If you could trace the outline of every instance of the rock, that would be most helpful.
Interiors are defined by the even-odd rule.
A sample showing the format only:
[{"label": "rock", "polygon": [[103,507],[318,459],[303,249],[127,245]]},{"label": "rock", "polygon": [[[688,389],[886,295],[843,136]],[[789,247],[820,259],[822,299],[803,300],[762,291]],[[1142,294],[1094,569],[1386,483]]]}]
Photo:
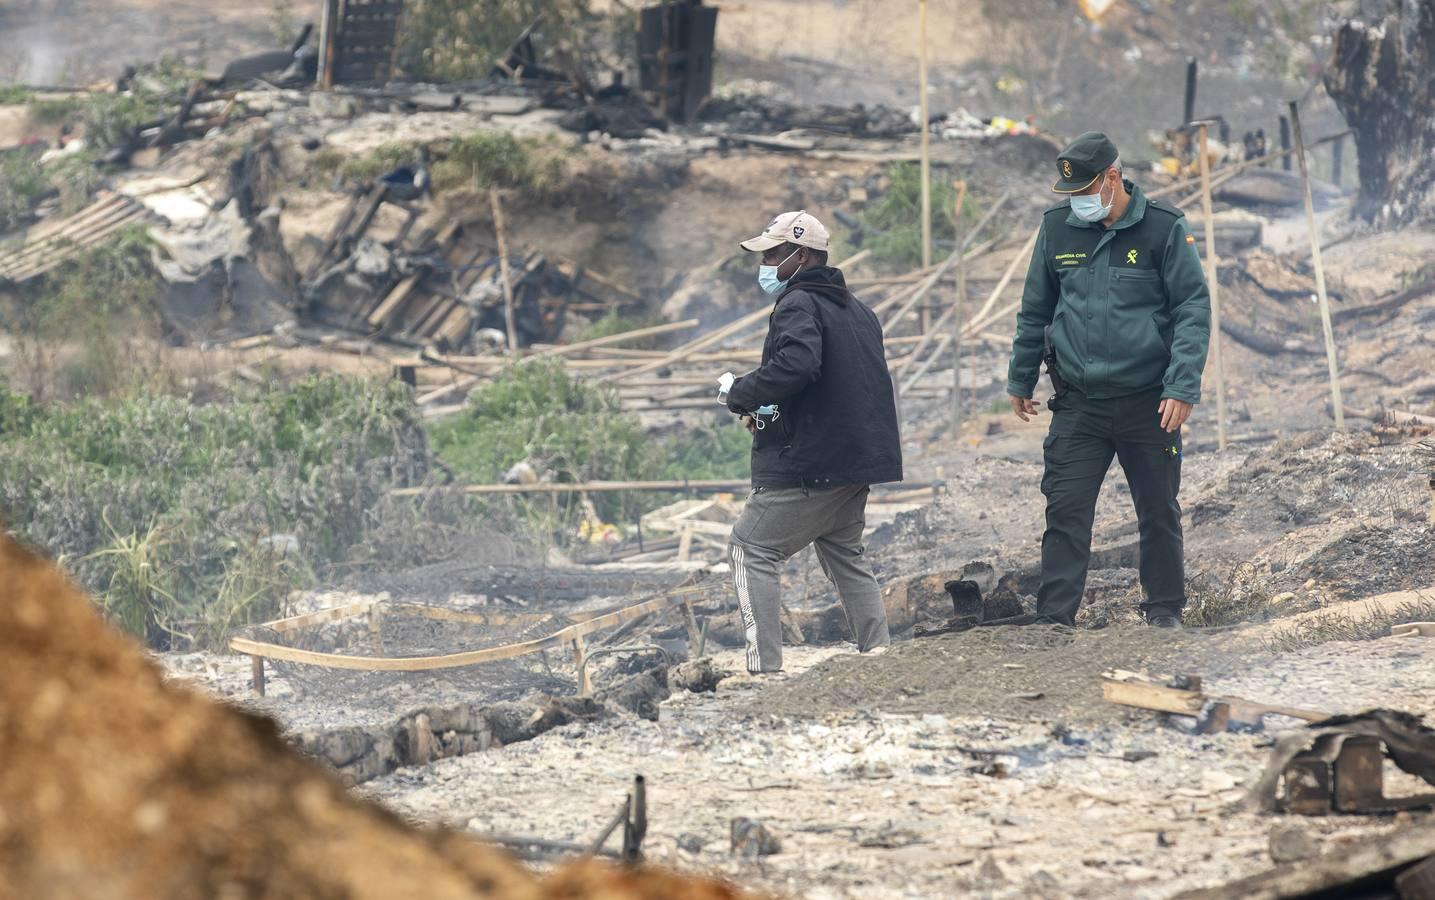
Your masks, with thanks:
[{"label": "rock", "polygon": [[314,91],[308,94],[309,105],[312,112],[323,118],[352,119],[357,113],[357,106],[355,101],[351,98],[324,91]]},{"label": "rock", "polygon": [[1027,879],[1028,896],[1041,897],[1048,897],[1059,896],[1061,891],[1061,884],[1054,876],[1043,870],[1038,870]]},{"label": "rock", "polygon": [[1202,788],[1208,792],[1217,793],[1233,789],[1240,784],[1240,780],[1226,772],[1217,770],[1212,770],[1202,773]]},{"label": "rock", "polygon": [[1272,828],[1269,837],[1269,850],[1272,860],[1277,863],[1295,862],[1314,858],[1320,854],[1319,842],[1308,832],[1299,826],[1289,825],[1278,825]]},{"label": "rock", "polygon": [[679,664],[668,671],[668,682],[671,690],[683,690],[700,693],[705,692],[715,692],[719,683],[724,679],[731,676],[733,672],[721,668],[710,658],[705,657]]},{"label": "rock", "polygon": [[688,833],[683,833],[677,837],[677,847],[681,850],[693,854],[700,854],[705,845],[705,841],[699,836]]},{"label": "rock", "polygon": [[399,752],[405,765],[426,765],[438,756],[436,743],[430,720],[426,713],[419,713],[407,722],[403,734],[405,740],[400,743]]},{"label": "rock", "polygon": [[1152,881],[1159,877],[1161,873],[1154,869],[1138,865],[1134,865],[1121,869],[1121,875],[1124,881],[1131,882],[1135,882]]},{"label": "rock", "polygon": [[761,856],[775,855],[781,852],[781,842],[767,827],[757,820],[745,818],[734,818],[730,824],[731,853],[751,859]]},{"label": "rock", "polygon": [[1001,884],[1007,881],[1007,877],[993,856],[987,855],[976,873],[977,880],[990,884]]},{"label": "rock", "polygon": [[1277,606],[1284,606],[1292,603],[1297,599],[1297,595],[1292,592],[1283,592],[1272,597],[1271,604]]},{"label": "rock", "polygon": [[661,676],[665,673],[648,671],[629,676],[615,682],[610,686],[596,691],[595,698],[599,704],[624,709],[650,721],[658,721],[658,704],[669,697],[670,692]]}]

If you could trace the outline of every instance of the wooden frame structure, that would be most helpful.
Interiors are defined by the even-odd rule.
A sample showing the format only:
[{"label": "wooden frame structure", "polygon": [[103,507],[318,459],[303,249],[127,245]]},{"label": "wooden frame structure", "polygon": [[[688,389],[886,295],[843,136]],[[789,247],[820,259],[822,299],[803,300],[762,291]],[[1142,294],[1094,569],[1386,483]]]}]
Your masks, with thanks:
[{"label": "wooden frame structure", "polygon": [[[231,638],[230,649],[251,656],[254,691],[262,697],[265,692],[264,660],[269,659],[354,671],[418,672],[460,667],[515,658],[570,645],[579,675],[579,696],[590,696],[593,687],[586,675],[586,637],[599,631],[627,624],[652,614],[683,606],[689,635],[695,646],[699,638],[691,597],[707,590],[709,585],[696,585],[670,590],[640,603],[617,609],[566,616],[550,613],[523,614],[473,613],[415,604],[393,604],[375,599],[257,625],[283,635],[331,622],[367,618],[377,656],[360,656],[308,650],[242,637]],[[478,625],[540,624],[549,621],[566,624],[546,636],[478,650],[419,657],[384,657],[382,616],[386,613]]]}]

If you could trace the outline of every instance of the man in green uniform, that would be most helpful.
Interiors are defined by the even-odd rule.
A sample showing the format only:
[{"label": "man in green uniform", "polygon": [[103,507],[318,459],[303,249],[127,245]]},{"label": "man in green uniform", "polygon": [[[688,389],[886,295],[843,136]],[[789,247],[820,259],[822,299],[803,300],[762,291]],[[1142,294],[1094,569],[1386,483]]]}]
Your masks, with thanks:
[{"label": "man in green uniform", "polygon": [[1026,279],[1009,369],[1008,391],[1014,413],[1026,422],[1039,411],[1032,399],[1048,339],[1063,387],[1050,403],[1054,416],[1044,444],[1042,491],[1047,499],[1037,622],[1073,625],[1086,584],[1096,498],[1114,456],[1126,473],[1139,523],[1142,611],[1148,624],[1178,628],[1185,603],[1183,542],[1180,504],[1181,428],[1199,398],[1209,336],[1209,296],[1199,256],[1181,210],[1148,197],[1123,176],[1117,149],[1103,133],[1082,134],[1057,157],[1060,178],[1052,190],[1071,196],[1045,212]]}]

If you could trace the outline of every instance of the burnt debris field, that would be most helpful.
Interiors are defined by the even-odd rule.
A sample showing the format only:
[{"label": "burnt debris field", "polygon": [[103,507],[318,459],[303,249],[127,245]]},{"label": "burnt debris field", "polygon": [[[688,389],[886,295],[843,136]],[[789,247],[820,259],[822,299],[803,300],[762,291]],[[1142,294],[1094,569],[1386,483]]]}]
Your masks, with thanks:
[{"label": "burnt debris field", "polygon": [[[278,0],[246,7],[138,0],[0,3],[0,642],[10,673],[0,686],[0,895],[109,898],[268,897],[1435,897],[1435,367],[1435,193],[1430,174],[1435,1],[1170,4],[1119,0],[840,4],[451,0]],[[1092,130],[1118,145],[1123,178],[1152,202],[1181,208],[1213,311],[1200,400],[1176,440],[1187,601],[1179,630],[1146,624],[1136,485],[1112,465],[1096,502],[1089,571],[1074,626],[1039,620],[1053,413],[1013,416],[1007,370],[1062,148]],[[872,486],[861,528],[893,644],[862,654],[822,555],[810,546],[781,564],[783,671],[753,675],[747,573],[728,544],[752,502],[751,432],[718,398],[719,375],[749,373],[773,353],[757,255],[737,248],[782,210],[803,210],[830,231],[827,260],[876,317],[898,409],[904,481]],[[857,440],[868,398],[856,397],[842,440]]]}]

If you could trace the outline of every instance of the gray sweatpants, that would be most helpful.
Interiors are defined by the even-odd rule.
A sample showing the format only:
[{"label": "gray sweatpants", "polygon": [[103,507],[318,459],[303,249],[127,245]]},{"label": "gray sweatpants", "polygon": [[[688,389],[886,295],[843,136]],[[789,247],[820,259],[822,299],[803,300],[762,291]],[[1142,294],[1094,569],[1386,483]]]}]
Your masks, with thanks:
[{"label": "gray sweatpants", "polygon": [[745,631],[749,672],[772,672],[782,670],[779,571],[784,562],[812,543],[824,571],[836,587],[852,634],[862,652],[891,643],[884,607],[862,543],[869,486],[855,485],[820,490],[755,488],[731,533],[730,548],[734,583]]}]

